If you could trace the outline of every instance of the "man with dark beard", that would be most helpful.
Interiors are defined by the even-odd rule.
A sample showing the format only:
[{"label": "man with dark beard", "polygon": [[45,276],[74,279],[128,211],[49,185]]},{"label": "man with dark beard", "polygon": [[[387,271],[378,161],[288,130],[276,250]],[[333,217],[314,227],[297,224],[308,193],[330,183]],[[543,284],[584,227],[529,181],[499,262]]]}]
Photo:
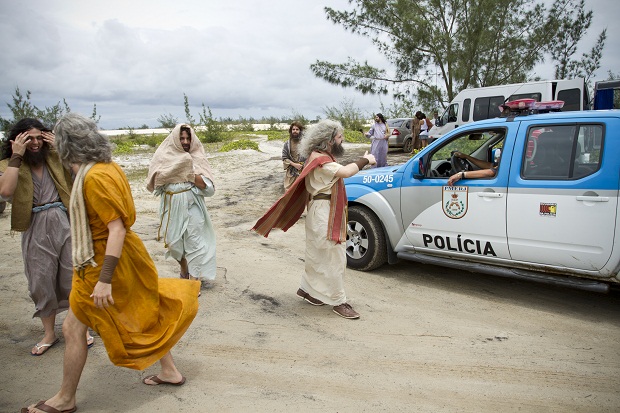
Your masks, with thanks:
[{"label": "man with dark beard", "polygon": [[357,161],[344,166],[336,162],[335,157],[344,155],[343,140],[343,128],[340,123],[332,120],[324,120],[308,128],[300,145],[300,153],[307,161],[299,177],[292,186],[253,227],[256,232],[267,237],[272,228],[279,228],[286,231],[298,220],[307,204],[305,269],[297,295],[310,304],[318,306],[326,304],[333,306],[333,311],[343,318],[356,319],[361,316],[348,304],[344,288],[344,275],[346,267],[346,252],[345,247],[347,223],[346,218],[347,199],[343,179],[354,175],[366,165],[376,163],[374,155],[366,153]]},{"label": "man with dark beard", "polygon": [[300,122],[294,121],[289,128],[289,140],[284,144],[282,152],[283,166],[285,170],[284,185],[285,192],[293,184],[299,175],[304,163],[305,159],[299,155],[298,147],[304,127]]},{"label": "man with dark beard", "polygon": [[[34,302],[36,311],[32,317],[40,317],[45,331],[43,339],[35,345],[31,351],[31,355],[40,356],[59,341],[55,334],[54,327],[57,313],[67,310],[73,272],[72,265],[70,229],[67,212],[72,184],[71,175],[62,165],[56,152],[53,148],[54,134],[39,121],[31,118],[25,118],[16,123],[10,132],[2,150],[2,161],[0,161],[0,199],[12,202],[11,217],[11,231],[22,232],[22,252],[25,272],[30,296]],[[87,332],[87,344],[92,345],[93,339]]]}]

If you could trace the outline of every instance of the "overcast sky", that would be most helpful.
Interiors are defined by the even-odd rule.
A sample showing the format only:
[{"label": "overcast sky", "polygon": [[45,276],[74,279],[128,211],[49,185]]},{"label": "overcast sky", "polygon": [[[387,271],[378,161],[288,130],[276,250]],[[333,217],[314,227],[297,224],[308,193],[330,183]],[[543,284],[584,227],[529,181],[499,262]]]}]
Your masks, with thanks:
[{"label": "overcast sky", "polygon": [[[385,62],[368,40],[352,34],[326,20],[323,9],[326,4],[337,9],[348,9],[348,0],[263,0],[259,2],[244,0],[209,1],[205,0],[0,0],[0,43],[2,55],[0,66],[0,116],[11,117],[7,105],[17,85],[24,92],[30,89],[34,104],[40,107],[53,105],[64,97],[72,110],[90,116],[95,102],[102,128],[138,127],[144,124],[156,127],[159,115],[171,113],[184,121],[183,93],[187,94],[196,119],[201,103],[211,107],[214,117],[239,117],[288,116],[297,112],[310,119],[323,115],[325,106],[339,106],[344,99],[352,99],[355,105],[368,114],[378,111],[381,101],[388,107],[392,102],[391,97],[365,96],[352,90],[334,86],[314,77],[308,66],[317,59],[343,63],[348,57],[385,67]],[[615,21],[620,15],[620,0],[587,0],[586,7],[594,10],[594,22],[584,43],[589,50],[601,29],[607,27],[607,42],[597,79],[606,79],[608,70],[620,73],[620,25]],[[544,80],[553,77],[552,67],[539,66],[536,71]]]}]

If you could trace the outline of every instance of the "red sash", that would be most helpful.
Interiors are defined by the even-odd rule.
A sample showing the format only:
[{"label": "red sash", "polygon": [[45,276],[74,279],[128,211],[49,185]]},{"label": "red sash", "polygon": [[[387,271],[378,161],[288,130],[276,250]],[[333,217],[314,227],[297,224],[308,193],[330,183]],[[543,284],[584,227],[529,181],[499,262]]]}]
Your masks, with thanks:
[{"label": "red sash", "polygon": [[[308,163],[304,167],[300,175],[286,192],[256,223],[252,230],[266,237],[273,228],[279,228],[286,232],[290,227],[296,223],[306,207],[310,197],[305,185],[305,177],[313,170],[335,160],[331,155],[316,152],[311,155]],[[347,198],[343,180],[339,179],[332,190],[330,202],[330,220],[327,233],[327,238],[338,243],[346,241],[346,216]]]}]

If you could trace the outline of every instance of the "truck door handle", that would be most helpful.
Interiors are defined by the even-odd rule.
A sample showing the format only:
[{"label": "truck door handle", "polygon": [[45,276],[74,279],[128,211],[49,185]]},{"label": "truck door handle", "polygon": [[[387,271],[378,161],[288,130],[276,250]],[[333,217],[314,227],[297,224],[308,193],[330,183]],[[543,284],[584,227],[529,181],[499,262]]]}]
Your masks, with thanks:
[{"label": "truck door handle", "polygon": [[576,197],[577,201],[594,202],[609,202],[609,197],[588,196],[587,196],[578,196]]},{"label": "truck door handle", "polygon": [[478,195],[479,197],[496,198],[501,198],[503,194],[502,193],[488,192],[479,192]]}]

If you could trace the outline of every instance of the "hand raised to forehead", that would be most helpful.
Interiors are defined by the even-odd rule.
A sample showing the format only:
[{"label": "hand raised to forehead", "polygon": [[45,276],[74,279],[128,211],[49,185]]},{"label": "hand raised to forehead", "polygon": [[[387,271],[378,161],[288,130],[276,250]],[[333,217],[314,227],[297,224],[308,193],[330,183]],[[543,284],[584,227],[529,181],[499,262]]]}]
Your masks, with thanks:
[{"label": "hand raised to forehead", "polygon": [[49,144],[52,145],[54,145],[55,140],[55,136],[53,132],[49,131],[43,131],[42,134],[43,140]]},{"label": "hand raised to forehead", "polygon": [[10,141],[12,146],[12,152],[20,155],[24,155],[25,151],[26,151],[27,145],[30,142],[31,138],[28,131],[19,133],[15,139]]}]

